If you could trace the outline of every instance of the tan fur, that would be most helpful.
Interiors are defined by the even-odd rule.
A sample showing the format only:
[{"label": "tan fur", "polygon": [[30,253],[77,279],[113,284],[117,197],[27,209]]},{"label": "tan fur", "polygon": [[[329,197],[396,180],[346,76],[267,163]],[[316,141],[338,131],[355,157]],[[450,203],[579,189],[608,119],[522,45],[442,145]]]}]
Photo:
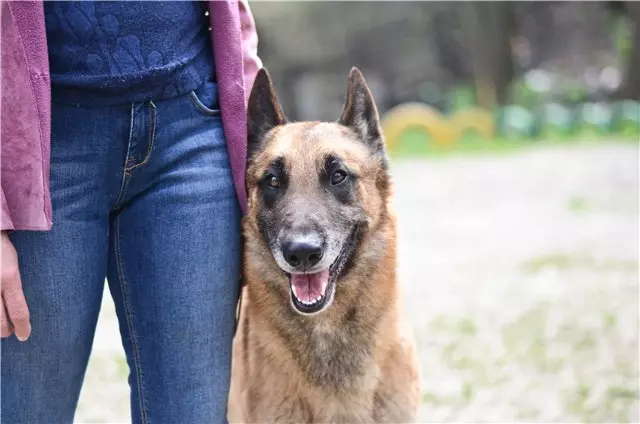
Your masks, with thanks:
[{"label": "tan fur", "polygon": [[[243,222],[245,242],[244,263],[245,282],[238,329],[234,340],[232,378],[229,403],[229,421],[245,423],[400,423],[415,422],[420,399],[418,364],[413,339],[401,314],[396,276],[396,221],[390,209],[390,187],[377,184],[382,165],[368,153],[366,147],[338,124],[305,122],[280,126],[271,131],[265,147],[256,156],[247,172],[248,212]],[[314,316],[303,316],[293,311],[289,301],[289,285],[260,235],[256,218],[260,207],[257,184],[269,162],[276,156],[282,156],[290,165],[291,184],[303,186],[311,180],[308,176],[322,166],[321,159],[328,151],[340,155],[358,174],[358,201],[367,212],[368,226],[354,257],[354,265],[348,274],[337,282],[334,302],[324,311]],[[263,281],[281,281],[282,285],[275,289]],[[309,197],[306,201],[312,203],[317,200]]]}]

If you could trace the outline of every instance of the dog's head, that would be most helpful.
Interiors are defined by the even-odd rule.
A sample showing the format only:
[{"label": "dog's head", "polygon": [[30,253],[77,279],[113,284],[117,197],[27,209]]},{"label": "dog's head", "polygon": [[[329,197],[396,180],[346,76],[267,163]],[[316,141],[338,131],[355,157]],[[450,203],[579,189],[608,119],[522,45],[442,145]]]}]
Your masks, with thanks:
[{"label": "dog's head", "polygon": [[288,123],[279,103],[267,71],[262,69],[257,76],[250,96],[248,110],[248,161],[246,182],[248,197],[247,230],[253,232],[248,248],[249,260],[259,262],[261,278],[289,302],[300,314],[314,314],[327,308],[333,301],[337,285],[349,273],[350,261],[367,231],[374,226],[384,209],[388,184],[387,159],[377,109],[370,91],[360,71],[354,67],[350,72],[345,106],[337,122],[308,122]]}]

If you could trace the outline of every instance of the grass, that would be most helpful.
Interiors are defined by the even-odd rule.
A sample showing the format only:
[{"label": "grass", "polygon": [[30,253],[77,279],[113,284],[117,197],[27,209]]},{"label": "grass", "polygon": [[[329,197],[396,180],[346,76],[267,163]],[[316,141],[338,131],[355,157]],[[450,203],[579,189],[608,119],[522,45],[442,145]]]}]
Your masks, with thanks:
[{"label": "grass", "polygon": [[614,135],[607,137],[596,135],[578,138],[558,138],[546,140],[541,139],[515,138],[497,138],[490,140],[479,138],[467,138],[450,145],[436,145],[429,137],[419,130],[408,129],[402,137],[395,151],[391,151],[390,155],[394,158],[421,157],[444,157],[453,156],[510,154],[533,148],[546,147],[560,147],[574,145],[588,146],[603,143],[613,143],[638,144],[640,140],[634,137],[629,137]]},{"label": "grass", "polygon": [[578,268],[599,271],[613,271],[618,270],[631,271],[638,270],[639,265],[638,261],[628,260],[629,261],[619,260],[597,260],[587,255],[576,253],[554,253],[533,258],[523,263],[522,267],[525,272],[531,274],[536,274],[548,269],[563,270],[580,269]]},{"label": "grass", "polygon": [[578,212],[583,212],[589,209],[589,205],[585,199],[581,197],[575,196],[574,196],[569,199],[568,206],[569,211],[580,213]]},{"label": "grass", "polygon": [[[576,291],[570,299],[565,296],[540,299],[528,308],[519,310],[508,322],[497,322],[470,311],[468,316],[438,315],[426,324],[429,348],[440,355],[430,369],[447,369],[448,379],[458,382],[458,388],[440,390],[438,384],[427,385],[422,400],[426,408],[441,414],[454,410],[458,421],[462,411],[475,411],[483,394],[502,393],[506,400],[496,399],[496,410],[512,408],[512,417],[523,423],[544,420],[545,408],[541,398],[554,402],[564,418],[572,417],[572,421],[590,423],[613,422],[636,422],[640,400],[637,335],[631,339],[626,338],[624,328],[638,327],[637,317],[629,314],[628,305],[637,301],[637,287],[626,286],[626,295],[595,287],[587,291]],[[598,261],[586,254],[570,253],[551,253],[530,259],[523,264],[521,272],[535,281],[535,274],[551,268],[560,273],[567,273],[577,269],[602,277],[604,285],[607,273],[613,270],[638,277],[638,261],[608,260]]]},{"label": "grass", "polygon": [[[495,331],[490,325],[477,326],[468,318],[457,320],[442,316],[429,323],[428,328],[434,341],[444,334],[449,341],[440,345],[440,366],[449,369],[449,376],[460,381],[458,390],[441,391],[429,388],[423,392],[422,402],[430,408],[438,408],[444,410],[458,410],[469,407],[483,391],[498,391],[518,380],[528,381],[526,392],[522,392],[523,402],[518,401],[517,410],[514,414],[522,421],[536,420],[540,410],[524,401],[529,395],[525,394],[559,392],[555,400],[561,403],[565,416],[570,413],[579,422],[628,422],[634,419],[633,409],[640,397],[637,379],[637,366],[630,357],[611,358],[608,369],[599,371],[593,364],[602,354],[602,348],[612,341],[608,338],[615,333],[618,323],[612,313],[606,313],[599,328],[591,328],[580,321],[579,317],[564,318],[560,328],[553,330],[560,305],[549,302],[543,302],[524,312],[501,328],[498,343],[502,348],[496,353],[482,335]],[[562,375],[569,373],[579,378],[573,385],[564,381]]]}]

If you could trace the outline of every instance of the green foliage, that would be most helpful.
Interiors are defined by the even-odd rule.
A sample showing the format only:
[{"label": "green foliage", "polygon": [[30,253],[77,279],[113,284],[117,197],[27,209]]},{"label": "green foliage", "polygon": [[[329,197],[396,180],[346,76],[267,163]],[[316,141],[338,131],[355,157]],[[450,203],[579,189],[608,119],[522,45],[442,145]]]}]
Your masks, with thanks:
[{"label": "green foliage", "polygon": [[637,139],[640,139],[640,102],[637,102],[629,100],[626,100],[615,103],[614,107],[614,116],[612,126],[613,131],[625,137],[629,137]]},{"label": "green foliage", "polygon": [[524,78],[520,77],[512,82],[508,90],[510,99],[513,104],[521,106],[525,108],[533,109],[541,100],[540,94],[534,90],[526,83]]},{"label": "green foliage", "polygon": [[629,57],[632,47],[632,25],[628,18],[624,16],[615,16],[610,21],[610,37],[613,45],[619,57],[625,59]]},{"label": "green foliage", "polygon": [[457,111],[465,108],[474,107],[477,103],[475,90],[471,87],[465,86],[459,86],[452,89],[447,95],[446,109],[449,113],[453,113]]},{"label": "green foliage", "polygon": [[499,134],[503,137],[517,139],[526,139],[534,137],[536,134],[537,128],[535,115],[526,108],[520,105],[509,105],[500,109],[497,113],[497,125]]},{"label": "green foliage", "polygon": [[562,96],[565,100],[571,104],[577,104],[582,103],[587,101],[588,95],[587,90],[583,87],[577,84],[573,83],[567,83],[562,90]]},{"label": "green foliage", "polygon": [[546,139],[561,139],[571,137],[574,129],[574,121],[575,119],[573,111],[564,105],[557,103],[549,103],[542,106],[540,112],[539,118],[540,136]]}]

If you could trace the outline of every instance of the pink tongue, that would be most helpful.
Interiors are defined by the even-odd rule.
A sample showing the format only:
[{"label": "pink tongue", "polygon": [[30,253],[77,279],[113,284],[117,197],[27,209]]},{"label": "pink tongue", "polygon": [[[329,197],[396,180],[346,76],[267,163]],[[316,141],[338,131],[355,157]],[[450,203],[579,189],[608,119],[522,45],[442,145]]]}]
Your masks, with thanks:
[{"label": "pink tongue", "polygon": [[319,296],[324,295],[324,291],[328,282],[329,276],[329,269],[312,274],[291,274],[291,284],[295,289],[295,294],[299,301],[300,300],[309,303],[315,301]]}]

